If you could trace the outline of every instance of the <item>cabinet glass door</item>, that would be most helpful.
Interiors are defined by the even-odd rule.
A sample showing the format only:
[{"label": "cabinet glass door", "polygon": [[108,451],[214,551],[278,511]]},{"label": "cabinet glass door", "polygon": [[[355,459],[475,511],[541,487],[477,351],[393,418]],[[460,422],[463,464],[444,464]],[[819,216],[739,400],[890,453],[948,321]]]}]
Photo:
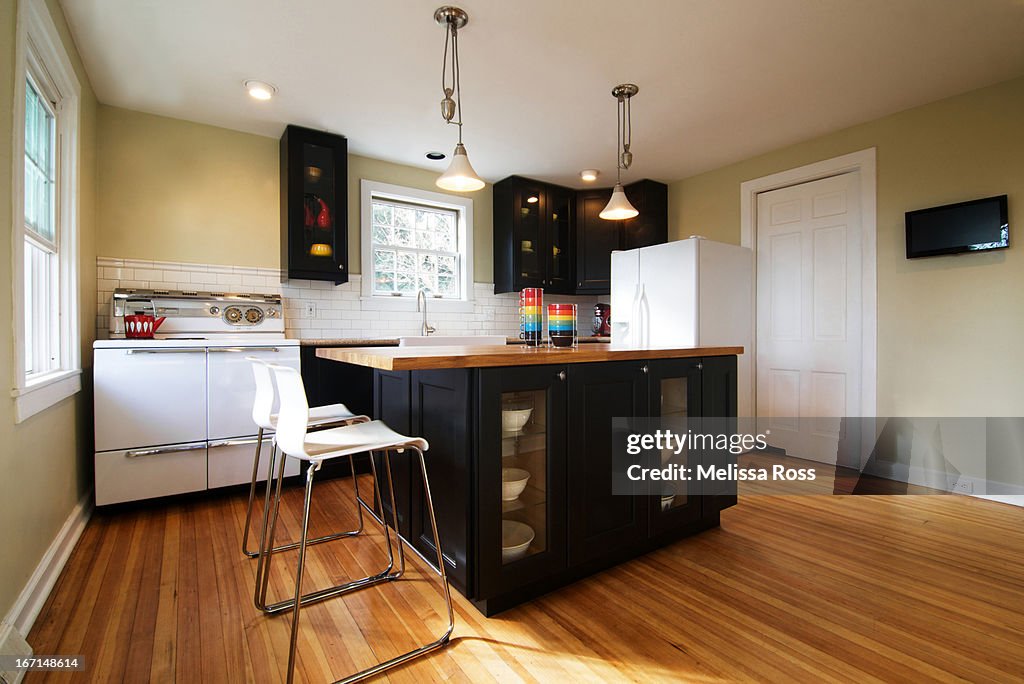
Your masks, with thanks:
[{"label": "cabinet glass door", "polygon": [[574,196],[569,190],[553,190],[548,193],[546,213],[548,220],[548,257],[550,266],[548,272],[548,284],[554,292],[563,292],[568,293],[572,291],[572,267],[573,253],[571,243]]},{"label": "cabinet glass door", "polygon": [[335,162],[335,150],[330,147],[306,142],[302,146],[302,236],[299,248],[299,262],[306,268],[314,270],[324,269],[333,272],[337,258],[337,237],[336,224],[339,208],[336,195]]},{"label": "cabinet glass door", "polygon": [[502,480],[500,509],[502,542],[502,564],[507,565],[547,549],[547,513],[548,493],[547,478],[549,454],[547,450],[546,399],[545,389],[503,392],[501,396],[502,427],[501,440],[501,476]]},{"label": "cabinet glass door", "polygon": [[546,262],[544,251],[546,242],[544,232],[544,221],[545,199],[542,187],[533,185],[523,185],[516,195],[516,224],[518,228],[515,237],[516,243],[513,247],[518,255],[516,266],[519,270],[519,281],[524,286],[544,287],[546,278]]},{"label": "cabinet glass door", "polygon": [[[649,361],[651,415],[665,420],[678,419],[687,419],[686,423],[678,422],[668,426],[678,431],[686,429],[697,431],[700,426],[694,422],[702,416],[701,407],[702,364],[700,359],[671,359]],[[688,481],[661,481],[652,483],[652,517],[651,530],[652,534],[669,531],[700,519],[702,509],[700,483],[694,480]],[[700,451],[685,446],[677,455],[674,449],[662,451],[661,462],[663,466],[674,465],[686,466],[693,472],[702,461]]]},{"label": "cabinet glass door", "polygon": [[479,595],[483,598],[496,596],[545,576],[565,565],[566,552],[565,541],[565,368],[560,366],[532,366],[534,367],[484,369],[480,371],[480,394],[481,450],[479,458],[478,512]]}]

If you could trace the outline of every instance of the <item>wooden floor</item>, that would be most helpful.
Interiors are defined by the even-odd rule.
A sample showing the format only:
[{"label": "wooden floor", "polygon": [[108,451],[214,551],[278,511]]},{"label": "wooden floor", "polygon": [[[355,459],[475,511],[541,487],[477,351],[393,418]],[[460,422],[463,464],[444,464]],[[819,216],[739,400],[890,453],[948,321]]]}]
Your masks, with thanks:
[{"label": "wooden floor", "polygon": [[[458,681],[466,682],[661,681],[716,682],[1020,681],[1024,680],[1024,509],[958,496],[751,496],[723,514],[722,527],[680,542],[487,620],[457,596],[457,627],[450,647],[388,675],[393,682]],[[239,553],[245,499],[234,495],[118,514],[95,514],[28,639],[38,654],[85,654],[89,671],[75,675],[31,673],[24,681],[187,682],[281,681],[286,658],[290,617],[263,617],[251,604],[254,564]],[[443,627],[437,589],[416,560],[407,579],[303,610],[298,679],[324,683],[423,642]],[[376,530],[367,537],[314,547],[307,589],[376,568],[383,559]],[[348,484],[333,480],[316,489],[316,533],[347,524],[352,520]],[[284,555],[273,576],[272,590],[283,596],[295,556]],[[292,490],[283,520],[294,535],[300,492]]]}]

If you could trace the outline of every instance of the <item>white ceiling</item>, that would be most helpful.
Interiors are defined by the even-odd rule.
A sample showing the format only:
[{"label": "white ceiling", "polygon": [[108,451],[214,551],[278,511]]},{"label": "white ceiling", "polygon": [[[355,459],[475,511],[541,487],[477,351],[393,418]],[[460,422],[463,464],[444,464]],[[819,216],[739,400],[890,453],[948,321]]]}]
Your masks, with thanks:
[{"label": "white ceiling", "polygon": [[[471,17],[460,37],[466,146],[477,172],[492,182],[512,172],[580,187],[579,169],[599,168],[606,183],[614,173],[615,106],[610,87],[626,80],[641,86],[633,104],[635,162],[628,178],[678,179],[792,143],[1024,73],[1024,0],[457,0]],[[431,18],[441,0],[63,0],[63,5],[99,100],[108,104],[277,137],[289,122],[346,134],[354,153],[440,170],[447,164],[424,159],[427,150],[452,151],[457,131],[439,118],[440,78],[444,32]],[[272,82],[280,91],[270,103],[251,100],[240,84],[248,77]]]}]

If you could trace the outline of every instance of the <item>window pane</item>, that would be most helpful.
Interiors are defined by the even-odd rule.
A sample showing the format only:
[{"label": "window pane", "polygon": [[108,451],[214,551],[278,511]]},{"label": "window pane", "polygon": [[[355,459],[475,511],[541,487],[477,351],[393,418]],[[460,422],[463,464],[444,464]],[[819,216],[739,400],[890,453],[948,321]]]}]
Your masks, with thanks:
[{"label": "window pane", "polygon": [[[457,224],[457,211],[376,198],[372,200],[370,234],[374,257],[373,265],[374,291],[382,294],[396,292],[410,296],[420,289],[428,289],[434,294],[450,297],[460,297],[459,264],[464,255],[458,253]],[[389,246],[394,249],[378,249]]]},{"label": "window pane", "polygon": [[25,240],[25,283],[25,375],[44,373],[59,367],[56,308],[57,308],[55,284],[54,279],[57,256],[40,247],[30,240]]},{"label": "window pane", "polygon": [[55,164],[54,155],[55,119],[30,80],[26,81],[25,162],[25,226],[49,242],[55,240],[55,203],[54,198]]}]

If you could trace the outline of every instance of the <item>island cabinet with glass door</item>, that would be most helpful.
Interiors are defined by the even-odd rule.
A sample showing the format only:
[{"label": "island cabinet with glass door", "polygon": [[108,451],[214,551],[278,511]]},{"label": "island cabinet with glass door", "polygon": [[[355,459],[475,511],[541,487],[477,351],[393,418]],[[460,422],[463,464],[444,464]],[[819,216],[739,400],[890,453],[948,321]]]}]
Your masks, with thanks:
[{"label": "island cabinet with glass door", "polygon": [[[374,365],[375,415],[396,429],[428,439],[427,467],[449,581],[488,616],[604,568],[718,524],[720,510],[735,503],[735,493],[726,487],[715,493],[684,487],[651,493],[645,486],[634,495],[612,495],[612,420],[621,417],[724,417],[736,415],[736,348],[660,350],[650,359],[639,351],[582,350],[527,350],[515,347],[443,348],[418,347],[369,350],[320,349],[318,356],[351,363]],[[396,520],[399,533],[426,559],[435,558],[418,469],[408,457],[391,456],[396,505],[392,508],[386,480],[380,481],[388,521]],[[664,458],[692,466],[703,462],[705,454],[693,450]]]}]

